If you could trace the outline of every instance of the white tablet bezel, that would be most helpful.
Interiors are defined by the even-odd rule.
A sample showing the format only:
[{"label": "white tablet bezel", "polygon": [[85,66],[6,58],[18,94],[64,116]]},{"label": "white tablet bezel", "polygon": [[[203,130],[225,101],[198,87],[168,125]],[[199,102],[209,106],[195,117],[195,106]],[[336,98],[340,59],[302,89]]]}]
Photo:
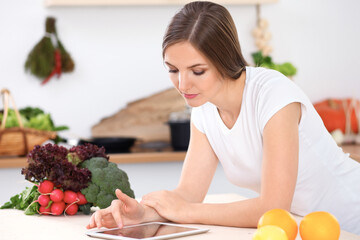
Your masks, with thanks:
[{"label": "white tablet bezel", "polygon": [[189,228],[193,229],[194,230],[184,232],[168,234],[160,236],[158,236],[147,238],[142,238],[140,239],[136,238],[132,238],[120,236],[116,236],[107,234],[100,233],[106,230],[114,230],[119,228],[103,229],[101,229],[91,230],[85,233],[89,236],[92,237],[107,239],[118,240],[156,240],[173,238],[192,235],[208,232],[210,229],[194,227],[192,226],[183,225],[171,223],[157,222],[149,222],[147,223],[138,224],[134,225],[124,226],[124,228],[129,228],[144,225],[155,224],[153,223],[158,224],[174,226]]}]

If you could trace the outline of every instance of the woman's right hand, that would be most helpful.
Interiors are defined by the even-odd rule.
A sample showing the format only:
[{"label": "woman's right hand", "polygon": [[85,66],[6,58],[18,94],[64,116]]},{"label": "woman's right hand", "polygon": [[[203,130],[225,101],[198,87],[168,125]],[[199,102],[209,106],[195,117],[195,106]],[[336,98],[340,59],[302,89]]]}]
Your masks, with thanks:
[{"label": "woman's right hand", "polygon": [[98,228],[104,227],[109,228],[113,228],[117,227],[121,228],[126,225],[141,223],[143,220],[145,212],[144,206],[142,205],[136,200],[130,197],[123,193],[118,189],[115,192],[118,199],[112,201],[111,205],[107,208],[96,211],[91,217],[90,223],[85,227],[89,229],[97,227]]}]

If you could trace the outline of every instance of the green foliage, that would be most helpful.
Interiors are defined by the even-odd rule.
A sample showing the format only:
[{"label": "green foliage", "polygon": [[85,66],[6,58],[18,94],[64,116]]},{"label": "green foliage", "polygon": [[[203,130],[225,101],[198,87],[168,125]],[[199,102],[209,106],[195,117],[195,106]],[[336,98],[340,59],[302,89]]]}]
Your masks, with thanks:
[{"label": "green foliage", "polygon": [[71,72],[74,70],[75,64],[69,53],[66,51],[63,45],[57,36],[56,34],[57,39],[57,43],[60,50],[61,56],[61,60],[62,72]]},{"label": "green foliage", "polygon": [[255,66],[259,67],[263,67],[276,70],[280,72],[286,76],[292,76],[296,74],[297,70],[291,63],[287,62],[286,62],[282,64],[275,64],[270,56],[263,56],[262,52],[260,51],[253,53],[252,55]]},{"label": "green foliage", "polygon": [[73,152],[69,152],[66,157],[69,162],[76,166],[77,165],[82,162],[82,161],[77,154]]},{"label": "green foliage", "polygon": [[33,128],[40,130],[52,131],[53,129],[53,123],[51,119],[50,114],[40,114],[35,116],[30,119],[29,120],[26,127]]},{"label": "green foliage", "polygon": [[[8,112],[8,114],[5,125],[5,128],[18,127],[19,127],[19,124],[15,111],[11,109],[9,109]],[[26,126],[28,123],[28,119],[24,116],[21,114],[20,113],[20,118],[24,126]],[[0,122],[1,124],[3,118],[3,114],[1,111],[0,113]]]},{"label": "green foliage", "polygon": [[[14,196],[10,198],[10,201],[5,203],[4,205],[0,207],[0,209],[13,209],[13,208],[21,210],[25,210],[25,214],[28,215],[33,215],[38,213],[39,205],[38,203],[33,203],[33,201],[37,200],[40,195],[37,186],[34,185],[33,187],[26,187],[24,191],[19,194],[15,195]],[[32,205],[29,207],[30,203]]]},{"label": "green foliage", "polygon": [[39,43],[37,43],[30,53],[28,55],[27,59],[25,63],[25,70],[30,72],[32,74],[40,78],[44,78],[50,75],[55,65],[55,60],[54,55],[55,49],[51,41],[51,38],[47,37],[43,37]]},{"label": "green foliage", "polygon": [[42,109],[38,108],[34,107],[36,108],[30,107],[26,107],[19,110],[19,111],[21,115],[28,119],[32,119],[31,118],[36,116],[40,114],[44,114],[44,111]]},{"label": "green foliage", "polygon": [[81,163],[79,166],[84,168],[88,168],[92,172],[91,182],[87,188],[80,190],[85,196],[88,201],[101,208],[105,208],[111,205],[112,200],[117,199],[115,192],[116,189],[120,189],[124,193],[133,198],[135,197],[132,189],[131,189],[128,177],[126,173],[117,167],[116,163],[111,163],[105,158],[99,157],[95,157]]},{"label": "green foliage", "polygon": [[[20,116],[22,122],[24,127],[47,131],[60,131],[70,129],[66,126],[55,126],[52,119],[50,114],[46,114],[42,109],[38,108],[27,107],[19,110]],[[9,108],[8,115],[6,121],[5,128],[19,127],[18,119],[14,110]],[[0,112],[0,122],[2,121],[4,113]],[[61,138],[58,137],[55,141],[56,144]]]}]

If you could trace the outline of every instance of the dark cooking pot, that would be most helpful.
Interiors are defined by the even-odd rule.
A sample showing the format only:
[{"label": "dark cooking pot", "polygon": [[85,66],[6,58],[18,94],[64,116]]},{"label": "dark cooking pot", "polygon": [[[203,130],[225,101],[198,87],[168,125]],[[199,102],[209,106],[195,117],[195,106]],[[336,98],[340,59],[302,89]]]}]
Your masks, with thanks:
[{"label": "dark cooking pot", "polygon": [[190,121],[169,121],[168,124],[170,127],[171,141],[171,145],[175,151],[185,151],[189,148],[188,147],[190,136]]},{"label": "dark cooking pot", "polygon": [[136,138],[126,137],[96,137],[98,138],[94,138],[87,140],[85,140],[81,139],[78,144],[81,145],[85,143],[90,143],[98,146],[101,147],[103,146],[108,154],[111,153],[129,153],[131,148],[134,144],[136,140]]}]

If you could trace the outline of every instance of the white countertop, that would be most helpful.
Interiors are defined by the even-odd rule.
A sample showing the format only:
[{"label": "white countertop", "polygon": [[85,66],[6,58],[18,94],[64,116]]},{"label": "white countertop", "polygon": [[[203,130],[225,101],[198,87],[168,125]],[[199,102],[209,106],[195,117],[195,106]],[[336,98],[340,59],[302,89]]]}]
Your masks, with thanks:
[{"label": "white countertop", "polygon": [[[85,235],[86,229],[85,227],[89,221],[90,215],[85,215],[79,214],[72,216],[44,216],[37,215],[29,216],[25,215],[23,211],[15,210],[0,210],[0,227],[1,231],[0,236],[0,240],[15,240],[19,239],[34,240],[43,240],[74,239],[79,240],[84,239],[88,240],[93,239]],[[210,228],[209,232],[202,234],[180,238],[185,240],[190,239],[198,240],[203,239],[209,240],[216,239],[216,240],[223,239],[230,240],[234,239],[251,240],[256,228],[243,228],[227,227],[208,225],[200,225],[190,224],[188,225]],[[238,194],[216,194],[214,195],[208,195],[205,200],[205,202],[214,203],[222,203],[236,201],[246,199]],[[360,236],[355,235],[342,230],[340,238],[342,240],[359,240]],[[299,223],[302,218],[295,216],[296,219]],[[297,240],[301,239],[298,233]]]}]

